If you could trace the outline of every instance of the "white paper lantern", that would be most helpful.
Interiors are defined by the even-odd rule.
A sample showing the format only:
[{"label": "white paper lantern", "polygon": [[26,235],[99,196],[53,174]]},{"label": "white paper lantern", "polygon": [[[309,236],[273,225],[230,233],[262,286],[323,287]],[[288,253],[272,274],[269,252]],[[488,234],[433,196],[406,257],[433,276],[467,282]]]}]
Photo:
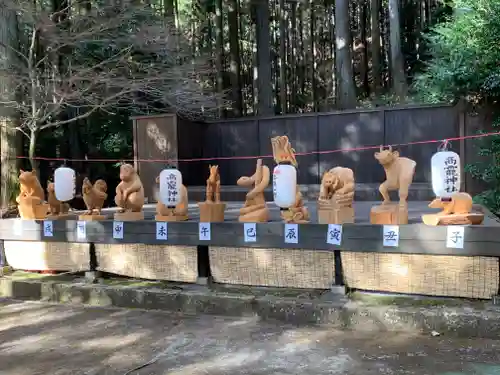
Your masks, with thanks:
[{"label": "white paper lantern", "polygon": [[180,203],[181,199],[182,175],[179,170],[175,169],[164,169],[160,174],[159,178],[160,182],[160,201],[165,205],[169,207],[173,207]]},{"label": "white paper lantern", "polygon": [[281,164],[276,166],[273,171],[273,190],[274,202],[278,207],[283,208],[288,208],[292,206],[295,202],[296,198],[297,184],[297,172],[294,166],[285,164]]},{"label": "white paper lantern", "polygon": [[450,151],[439,151],[431,157],[431,167],[432,187],[436,197],[444,198],[448,198],[452,196],[452,194],[460,191],[461,179],[461,167],[460,158],[457,153]]},{"label": "white paper lantern", "polygon": [[60,167],[55,170],[54,175],[54,183],[55,195],[56,199],[62,202],[70,201],[74,198],[75,194],[75,172],[72,168],[64,167]]}]

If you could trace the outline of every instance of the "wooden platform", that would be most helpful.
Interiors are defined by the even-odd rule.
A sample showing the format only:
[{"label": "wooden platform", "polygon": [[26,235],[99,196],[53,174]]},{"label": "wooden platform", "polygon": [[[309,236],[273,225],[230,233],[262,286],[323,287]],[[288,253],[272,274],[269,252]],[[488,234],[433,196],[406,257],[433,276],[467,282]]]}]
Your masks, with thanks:
[{"label": "wooden platform", "polygon": [[[429,201],[408,201],[408,210],[409,224],[422,223],[421,216],[427,214],[439,212],[440,210],[427,208]],[[354,202],[355,219],[355,223],[364,224],[370,223],[370,211],[372,206],[380,204],[380,201],[372,201],[368,202]],[[239,214],[239,209],[243,206],[243,202],[236,202],[224,202],[227,204],[225,212],[225,222],[237,221]],[[279,208],[275,206],[273,202],[267,202],[270,214],[270,222],[281,222]],[[145,220],[154,220],[156,213],[156,204],[146,204],[143,209]],[[189,221],[199,221],[199,210],[197,202],[190,202],[189,207]],[[311,218],[311,223],[317,223],[317,201],[307,201],[305,204],[310,212]],[[489,217],[485,217],[484,225],[500,225],[500,221],[498,221]],[[102,214],[109,215],[112,219],[112,215],[117,209],[104,209]],[[481,206],[476,206],[476,210],[481,209]]]}]

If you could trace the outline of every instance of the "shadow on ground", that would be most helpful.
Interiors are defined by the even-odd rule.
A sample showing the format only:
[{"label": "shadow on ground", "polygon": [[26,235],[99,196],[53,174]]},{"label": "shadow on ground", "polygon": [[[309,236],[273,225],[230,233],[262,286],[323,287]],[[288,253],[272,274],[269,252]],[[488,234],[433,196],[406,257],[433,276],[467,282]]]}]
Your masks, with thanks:
[{"label": "shadow on ground", "polygon": [[259,322],[257,318],[233,319],[209,316],[187,317],[161,312],[83,307],[3,300],[0,304],[0,374],[19,375],[50,374],[120,375],[156,357],[156,361],[148,367],[129,373],[136,375],[227,374],[272,375],[300,374],[305,375],[334,374],[360,375],[381,374],[498,374],[500,367],[491,367],[500,362],[500,342],[482,339],[459,340],[442,337],[424,337],[405,334],[380,334],[341,332],[325,327],[306,327]]}]

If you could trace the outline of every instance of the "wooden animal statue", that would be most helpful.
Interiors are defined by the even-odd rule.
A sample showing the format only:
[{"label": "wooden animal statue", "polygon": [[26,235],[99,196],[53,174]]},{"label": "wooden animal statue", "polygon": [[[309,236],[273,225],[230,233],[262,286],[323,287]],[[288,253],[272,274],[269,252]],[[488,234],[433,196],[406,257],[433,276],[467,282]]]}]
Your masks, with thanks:
[{"label": "wooden animal statue", "polygon": [[209,169],[210,173],[209,177],[206,182],[206,202],[211,202],[220,203],[220,176],[218,168],[218,165],[209,165]]},{"label": "wooden animal statue", "polygon": [[444,201],[439,198],[434,199],[429,205],[430,208],[439,208],[443,210],[436,215],[447,215],[456,214],[460,215],[464,214],[468,214],[472,211],[473,203],[472,197],[468,193],[462,192],[457,192],[459,193],[454,193],[449,201]]},{"label": "wooden animal statue", "polygon": [[19,180],[20,186],[20,192],[16,199],[20,216],[23,219],[30,219],[41,220],[45,219],[50,209],[48,204],[44,200],[44,192],[37,176],[36,171],[26,171],[20,170]]},{"label": "wooden animal statue", "polygon": [[391,145],[387,150],[380,146],[380,151],[375,153],[374,156],[383,167],[386,174],[386,180],[380,185],[379,190],[383,198],[383,204],[391,202],[390,201],[389,191],[395,190],[399,191],[400,206],[406,206],[409,192],[409,186],[411,185],[415,171],[416,166],[416,162],[408,158],[400,156],[398,151],[393,151]]},{"label": "wooden animal statue", "polygon": [[254,188],[247,193],[244,205],[240,210],[239,222],[267,222],[269,219],[269,211],[266,205],[264,193],[265,188],[269,185],[270,179],[270,171],[268,167],[262,164],[262,159],[258,159],[257,161],[255,173],[250,177],[244,176],[239,178],[237,182],[237,186],[250,187]]},{"label": "wooden animal statue", "polygon": [[85,215],[94,215],[94,212],[97,211],[97,215],[101,215],[101,211],[105,201],[108,197],[107,190],[107,184],[104,180],[100,179],[96,181],[93,185],[88,178],[84,178],[82,188],[83,199],[85,204],[87,208]]},{"label": "wooden animal statue", "polygon": [[292,147],[287,136],[279,136],[271,138],[271,142],[273,153],[274,160],[278,164],[284,162],[290,162],[293,166],[297,167],[297,162],[295,156],[295,151]]},{"label": "wooden animal statue", "polygon": [[141,212],[144,204],[144,190],[143,185],[133,166],[129,164],[123,164],[120,168],[120,179],[121,181],[116,188],[115,204],[120,208],[119,213],[127,212]]},{"label": "wooden animal statue", "polygon": [[[331,200],[335,195],[339,196],[349,194],[354,192],[355,187],[354,174],[352,170],[348,168],[340,167],[335,167],[324,173],[321,182],[319,200]],[[352,194],[351,199],[352,201],[352,196],[355,194]]]},{"label": "wooden animal statue", "polygon": [[26,197],[36,197],[40,199],[40,201],[45,201],[45,196],[44,191],[40,183],[35,170],[30,171],[26,171],[20,170],[19,180],[20,186],[20,193],[16,199],[16,201],[19,205],[21,198]]},{"label": "wooden animal statue", "polygon": [[[295,151],[292,147],[287,136],[279,136],[271,138],[271,143],[273,151],[273,158],[277,164],[287,162],[296,167],[298,164],[295,157]],[[310,217],[308,211],[303,202],[302,195],[297,188],[296,199],[294,205],[286,210],[281,210],[281,218],[287,223],[305,223],[309,221]]]},{"label": "wooden animal statue", "polygon": [[[187,220],[188,210],[188,193],[187,188],[183,185],[181,185],[181,198],[179,204],[176,205],[175,208],[169,208],[159,200],[158,201],[156,207],[156,211],[159,216],[167,217],[174,216],[178,218],[178,220]],[[160,182],[159,175],[156,179],[156,183],[159,184]]]},{"label": "wooden animal statue", "polygon": [[472,212],[473,206],[473,202],[472,198],[468,193],[462,192],[456,192],[449,199],[435,198],[429,205],[430,208],[439,208],[443,210],[435,214],[426,214],[422,215],[422,220],[426,225],[478,225],[482,223],[485,215],[480,212]]},{"label": "wooden animal statue", "polygon": [[69,211],[70,207],[68,203],[62,202],[58,200],[57,199],[55,195],[55,184],[52,182],[48,181],[47,184],[47,201],[50,207],[50,215],[54,215],[67,214]]},{"label": "wooden animal statue", "polygon": [[301,193],[297,191],[296,195],[296,199],[294,205],[286,210],[281,211],[281,216],[285,223],[308,223],[310,219],[310,216],[308,211],[304,204]]}]

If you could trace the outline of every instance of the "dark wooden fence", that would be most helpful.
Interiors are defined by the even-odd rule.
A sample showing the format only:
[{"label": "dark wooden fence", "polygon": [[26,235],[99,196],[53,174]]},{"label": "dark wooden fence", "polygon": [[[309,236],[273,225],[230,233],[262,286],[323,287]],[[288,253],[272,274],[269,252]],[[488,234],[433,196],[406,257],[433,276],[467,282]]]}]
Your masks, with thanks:
[{"label": "dark wooden fence", "polygon": [[[368,146],[399,144],[431,140],[439,140],[472,134],[481,129],[485,129],[483,118],[466,114],[458,104],[429,106],[383,107],[378,108],[327,113],[300,114],[262,118],[250,118],[234,119],[210,123],[194,123],[171,116],[165,122],[165,117],[135,119],[136,150],[135,155],[141,159],[153,158],[158,159],[226,158],[247,156],[272,155],[270,138],[279,135],[287,135],[296,151],[302,153],[319,151],[320,153],[296,157],[299,163],[299,184],[318,184],[323,172],[337,165],[352,168],[358,183],[380,183],[384,178],[384,172],[373,156],[374,150],[351,150]],[[239,176],[252,174],[255,166],[255,159],[243,160],[186,161],[178,163],[188,186],[204,185],[208,171],[208,164],[212,163],[220,165],[222,185],[235,185]],[[437,149],[438,143],[396,146],[402,155],[414,159],[417,163],[415,183],[430,183],[430,157]],[[471,139],[470,141],[452,141],[452,149],[460,153],[464,163],[473,162],[478,156]],[[168,152],[159,152],[157,135],[147,135],[145,122],[156,121],[160,132],[167,137]],[[166,165],[161,163],[138,163],[143,180],[153,180]],[[272,158],[265,158],[265,163],[271,168],[274,164]]]},{"label": "dark wooden fence", "polygon": [[[208,124],[204,139],[204,156],[223,157],[262,155],[272,155],[270,138],[279,135],[287,135],[296,151],[305,153],[317,151],[322,152],[337,150],[337,152],[315,154],[297,157],[299,164],[299,184],[317,184],[323,172],[335,166],[342,166],[351,168],[355,171],[356,181],[360,183],[372,183],[381,181],[384,177],[383,170],[373,157],[374,150],[351,150],[364,147],[457,137],[459,133],[459,111],[453,106],[433,106],[431,107],[387,108],[327,113],[318,113],[255,119],[246,119],[230,120]],[[415,160],[418,166],[414,182],[426,182],[430,180],[429,158],[436,150],[438,144],[418,144],[399,148],[401,154]],[[256,163],[252,160],[219,160],[222,181],[223,185],[234,185],[241,175],[251,173]],[[458,152],[460,142],[455,142],[451,146]],[[265,161],[268,166],[273,166],[273,161],[270,157]]]}]

